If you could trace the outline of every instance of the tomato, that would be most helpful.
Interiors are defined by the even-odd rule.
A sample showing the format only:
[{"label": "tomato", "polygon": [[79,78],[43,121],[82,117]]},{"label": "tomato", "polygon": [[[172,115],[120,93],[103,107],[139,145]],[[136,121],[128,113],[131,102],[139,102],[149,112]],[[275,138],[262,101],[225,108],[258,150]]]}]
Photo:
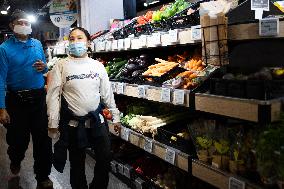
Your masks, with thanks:
[{"label": "tomato", "polygon": [[108,120],[112,120],[112,116],[113,115],[109,114],[104,117]]},{"label": "tomato", "polygon": [[108,109],[103,109],[103,113],[105,117],[107,115],[111,113],[110,112]]}]

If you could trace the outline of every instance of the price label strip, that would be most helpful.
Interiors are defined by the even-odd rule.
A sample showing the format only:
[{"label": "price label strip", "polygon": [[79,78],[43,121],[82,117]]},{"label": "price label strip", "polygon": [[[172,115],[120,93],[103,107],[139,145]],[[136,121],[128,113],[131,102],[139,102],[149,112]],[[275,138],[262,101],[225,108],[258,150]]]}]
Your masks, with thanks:
[{"label": "price label strip", "polygon": [[145,139],[144,150],[147,152],[152,153],[153,151],[153,140],[146,138]]},{"label": "price label strip", "polygon": [[161,34],[159,33],[154,33],[153,32],[152,37],[153,44],[158,45],[162,44],[161,43]]},{"label": "price label strip", "polygon": [[185,91],[183,90],[175,90],[174,93],[174,104],[181,105],[183,105],[185,101]]},{"label": "price label strip", "polygon": [[192,26],[191,29],[191,39],[194,41],[200,41],[201,39],[201,25],[196,25],[198,26]]},{"label": "price label strip", "polygon": [[107,51],[111,51],[112,49],[112,42],[111,41],[107,41],[106,45],[106,49]]},{"label": "price label strip", "polygon": [[117,84],[115,82],[111,82],[111,85],[113,93],[114,93],[118,92],[116,90],[117,86],[116,88]]},{"label": "price label strip", "polygon": [[245,189],[245,182],[239,180],[233,177],[230,177],[229,180],[229,189]]},{"label": "price label strip", "polygon": [[277,36],[279,33],[279,19],[277,18],[268,18],[266,19],[261,19],[259,22],[259,35],[262,36]]},{"label": "price label strip", "polygon": [[147,45],[147,37],[144,35],[142,35],[139,39],[139,41],[140,45],[138,46],[142,47],[146,47]]},{"label": "price label strip", "polygon": [[129,38],[125,38],[124,41],[124,46],[125,50],[127,50],[131,48],[131,39]]},{"label": "price label strip", "polygon": [[121,138],[126,141],[129,141],[130,129],[124,127],[124,128],[121,129]]},{"label": "price label strip", "polygon": [[169,102],[167,103],[171,102],[171,90],[168,88],[162,88],[161,95],[161,101],[164,102]]},{"label": "price label strip", "polygon": [[116,89],[117,94],[124,94],[125,86],[125,84],[123,83],[118,83],[117,86],[117,91]]},{"label": "price label strip", "polygon": [[117,50],[118,48],[118,40],[114,40],[112,44],[112,50]]},{"label": "price label strip", "polygon": [[178,41],[178,31],[176,30],[170,30],[169,33],[169,41],[172,43],[177,43]]},{"label": "price label strip", "polygon": [[144,86],[138,86],[137,90],[138,88],[138,98],[146,98],[146,88],[148,87]]},{"label": "price label strip", "polygon": [[136,189],[143,189],[143,185],[145,182],[145,181],[138,177],[135,181],[135,183]]},{"label": "price label strip", "polygon": [[118,42],[118,49],[120,50],[124,49],[124,39],[119,39]]},{"label": "price label strip", "polygon": [[173,165],[175,165],[176,152],[174,150],[167,148],[166,150],[165,161],[166,161],[172,164]]}]

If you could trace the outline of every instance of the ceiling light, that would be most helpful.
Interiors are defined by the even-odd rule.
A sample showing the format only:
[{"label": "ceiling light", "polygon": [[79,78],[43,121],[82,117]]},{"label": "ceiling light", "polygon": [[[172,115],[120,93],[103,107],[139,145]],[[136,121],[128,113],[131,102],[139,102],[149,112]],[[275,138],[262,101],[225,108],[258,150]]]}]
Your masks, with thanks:
[{"label": "ceiling light", "polygon": [[33,15],[28,15],[28,17],[27,17],[30,23],[35,23],[36,21],[36,17]]},{"label": "ceiling light", "polygon": [[10,8],[10,6],[8,6],[6,10],[8,11]]},{"label": "ceiling light", "polygon": [[7,12],[9,11],[3,10],[2,9],[1,14],[5,15],[9,13]]},{"label": "ceiling light", "polygon": [[144,3],[144,6],[147,7],[148,5],[148,3]]}]

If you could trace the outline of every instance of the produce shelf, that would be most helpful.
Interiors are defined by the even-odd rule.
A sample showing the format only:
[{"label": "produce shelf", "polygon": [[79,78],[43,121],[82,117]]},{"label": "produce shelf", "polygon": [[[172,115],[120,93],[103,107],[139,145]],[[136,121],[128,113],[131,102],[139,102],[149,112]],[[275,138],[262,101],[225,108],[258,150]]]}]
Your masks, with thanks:
[{"label": "produce shelf", "polygon": [[259,22],[255,23],[238,24],[234,25],[230,25],[228,28],[228,39],[231,40],[251,40],[255,39],[272,38],[284,38],[284,21],[279,21],[279,34],[278,36],[270,37],[263,37],[259,35]]},{"label": "produce shelf", "polygon": [[[149,100],[159,102],[163,102],[161,96],[162,98],[163,88],[161,87],[157,87],[145,85],[140,85],[123,83],[112,82],[113,88],[114,93],[123,95],[131,97],[139,98],[143,98]],[[172,90],[171,88],[170,95],[170,101],[167,103],[173,103],[171,104],[179,105],[187,107],[190,107],[190,90],[181,90],[184,91],[184,100],[180,100],[178,103],[175,99],[175,91],[181,91],[179,90]],[[121,84],[125,85],[123,91],[118,89],[118,85],[122,85]],[[139,89],[141,94],[141,90],[144,90],[145,92],[145,96],[139,94]]]},{"label": "produce shelf", "polygon": [[[134,145],[164,160],[166,159],[166,156],[170,153],[166,151],[173,151],[175,154],[175,158],[171,159],[172,158],[167,159],[169,160],[168,162],[179,168],[183,170],[188,172],[189,170],[189,155],[182,152],[176,149],[174,149],[159,142],[154,140],[134,131],[122,126],[122,129],[120,137],[124,140],[125,140]],[[113,126],[110,123],[110,132],[115,135],[117,135],[114,130]],[[152,145],[152,150],[149,146],[149,141],[151,141]],[[169,161],[173,160],[170,163]],[[127,130],[128,132],[125,131]]]},{"label": "produce shelf", "polygon": [[195,106],[196,110],[211,113],[230,117],[244,120],[254,122],[268,123],[270,122],[277,121],[279,118],[281,110],[281,100],[279,99],[265,101],[248,99],[244,99],[221,96],[207,94],[197,93],[195,95]]},{"label": "produce shelf", "polygon": [[[236,188],[241,188],[242,184],[244,184],[244,189],[253,189],[262,188],[259,186],[251,183],[246,180],[235,175],[230,174],[225,172],[203,163],[198,160],[192,160],[192,175],[216,187],[221,189]],[[229,182],[231,178],[235,179],[235,183],[234,181]],[[237,185],[238,187],[235,186]]]}]

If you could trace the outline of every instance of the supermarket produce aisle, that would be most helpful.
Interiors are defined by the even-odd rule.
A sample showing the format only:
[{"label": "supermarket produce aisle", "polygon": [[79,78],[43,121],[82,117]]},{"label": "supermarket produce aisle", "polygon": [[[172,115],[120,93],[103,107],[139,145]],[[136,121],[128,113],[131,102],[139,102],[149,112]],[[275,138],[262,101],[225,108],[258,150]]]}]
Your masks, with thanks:
[{"label": "supermarket produce aisle", "polygon": [[[21,186],[25,189],[36,189],[36,181],[34,177],[33,168],[33,164],[32,147],[31,142],[28,150],[27,150],[25,159],[22,163],[22,168],[20,173],[21,179]],[[9,160],[6,152],[7,150],[7,145],[5,140],[6,136],[6,130],[0,125],[0,148],[1,146],[0,153],[0,189],[7,189],[7,184],[9,173]],[[71,189],[69,182],[69,165],[68,163],[64,170],[64,174],[58,173],[53,167],[50,177],[54,184],[54,189]],[[88,182],[90,182],[92,178],[93,173],[92,168],[95,162],[90,156],[87,156],[86,163],[86,173]],[[117,179],[114,176],[110,175],[109,189],[129,189]]]}]

